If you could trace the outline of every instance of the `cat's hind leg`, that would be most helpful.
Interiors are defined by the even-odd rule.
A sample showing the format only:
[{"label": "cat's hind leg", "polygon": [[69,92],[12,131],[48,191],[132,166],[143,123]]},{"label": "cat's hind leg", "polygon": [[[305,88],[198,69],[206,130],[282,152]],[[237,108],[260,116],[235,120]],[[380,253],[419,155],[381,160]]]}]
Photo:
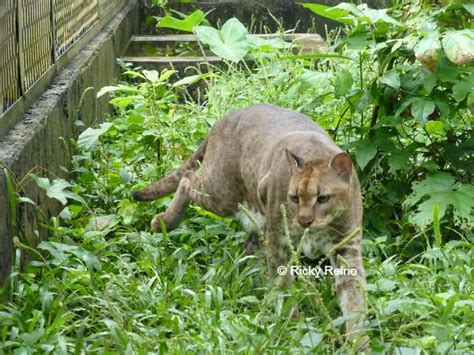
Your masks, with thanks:
[{"label": "cat's hind leg", "polygon": [[150,185],[133,193],[132,195],[135,200],[142,201],[149,201],[158,199],[168,195],[177,190],[180,182],[185,173],[190,170],[197,170],[200,166],[205,154],[207,145],[207,138],[192,155],[175,171],[167,175]]},{"label": "cat's hind leg", "polygon": [[170,204],[165,211],[156,215],[151,222],[152,229],[156,231],[161,231],[161,220],[164,224],[168,232],[178,227],[185,215],[186,208],[191,200],[192,199],[195,180],[195,173],[188,169],[183,175],[180,180],[174,196]]}]

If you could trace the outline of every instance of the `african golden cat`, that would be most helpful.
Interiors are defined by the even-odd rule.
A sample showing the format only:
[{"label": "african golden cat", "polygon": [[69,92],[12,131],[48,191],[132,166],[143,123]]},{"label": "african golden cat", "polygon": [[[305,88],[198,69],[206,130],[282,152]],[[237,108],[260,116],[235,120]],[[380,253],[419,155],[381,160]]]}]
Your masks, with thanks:
[{"label": "african golden cat", "polygon": [[[175,229],[184,217],[186,207],[190,201],[218,215],[242,217],[238,205],[242,204],[250,210],[264,233],[267,246],[266,254],[269,273],[275,275],[278,266],[286,266],[289,259],[288,247],[283,227],[280,205],[285,203],[288,213],[288,219],[292,233],[310,230],[302,249],[306,257],[313,259],[328,252],[332,247],[350,235],[355,235],[349,242],[338,249],[330,258],[333,268],[351,268],[356,270],[356,275],[335,275],[336,291],[344,316],[360,315],[364,308],[363,288],[365,284],[365,274],[361,257],[361,237],[362,204],[359,182],[349,155],[340,149],[321,127],[302,114],[270,105],[257,105],[235,111],[216,123],[203,143],[183,164],[178,170],[147,187],[134,193],[134,198],[141,201],[157,199],[176,191],[175,195],[166,211],[155,216],[151,223],[154,230],[160,230],[160,220],[168,230]],[[255,225],[246,223],[251,230],[248,246],[256,244]],[[346,332],[355,333],[356,319],[346,321]]]}]

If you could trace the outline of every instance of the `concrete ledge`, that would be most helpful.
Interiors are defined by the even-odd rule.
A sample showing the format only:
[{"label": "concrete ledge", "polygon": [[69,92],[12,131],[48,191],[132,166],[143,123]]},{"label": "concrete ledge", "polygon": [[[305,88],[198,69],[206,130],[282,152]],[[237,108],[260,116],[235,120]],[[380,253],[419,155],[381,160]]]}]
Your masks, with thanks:
[{"label": "concrete ledge", "polygon": [[[71,138],[76,138],[80,131],[73,122],[81,119],[88,128],[94,121],[101,120],[110,109],[106,98],[96,100],[96,93],[100,88],[113,82],[120,70],[114,61],[122,54],[129,39],[139,26],[139,14],[137,0],[130,0],[129,4],[112,19],[56,76],[47,90],[0,142],[0,285],[10,273],[12,262],[12,240],[14,236],[19,235],[33,245],[37,242],[38,237],[33,233],[38,227],[33,210],[27,206],[17,207],[17,218],[13,221],[10,212],[10,206],[3,167],[9,169],[18,182],[36,167],[36,173],[53,178],[57,176],[65,177],[66,173],[60,168],[69,166],[71,148],[69,142]],[[21,195],[30,197],[34,201],[41,202],[45,200],[45,196],[32,182],[21,187]],[[44,212],[48,215],[58,212],[62,207],[52,201],[46,201],[42,205]],[[45,230],[40,230],[40,238],[44,238],[47,234]],[[90,87],[94,88],[83,95],[86,89]]]}]

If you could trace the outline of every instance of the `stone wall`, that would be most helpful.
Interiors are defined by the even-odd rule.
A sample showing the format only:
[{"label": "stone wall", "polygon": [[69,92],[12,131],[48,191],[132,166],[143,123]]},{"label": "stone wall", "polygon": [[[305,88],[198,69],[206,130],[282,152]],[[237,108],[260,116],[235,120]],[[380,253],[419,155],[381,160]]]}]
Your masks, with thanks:
[{"label": "stone wall", "polygon": [[[66,177],[65,167],[69,165],[71,151],[70,140],[77,138],[80,131],[103,118],[110,108],[105,97],[97,101],[96,94],[101,87],[111,84],[116,78],[119,71],[116,60],[122,53],[131,35],[137,32],[139,20],[138,4],[136,0],[131,0],[124,8],[113,9],[118,13],[88,42],[80,50],[54,78],[48,88],[0,142],[0,284],[4,281],[11,269],[14,255],[12,241],[14,236],[21,236],[24,241],[33,245],[46,236],[47,231],[40,229],[39,235],[33,234],[38,228],[33,209],[26,204],[22,204],[15,209],[17,217],[11,216],[11,202],[8,197],[4,168],[9,170],[15,179],[15,189],[21,189],[22,196],[28,196],[34,201],[44,201],[42,209],[46,215],[57,214],[61,206],[50,200],[46,200],[44,194],[28,179],[22,180],[31,170],[40,175],[52,178],[56,176]],[[79,126],[74,123],[80,119],[85,125]]]}]

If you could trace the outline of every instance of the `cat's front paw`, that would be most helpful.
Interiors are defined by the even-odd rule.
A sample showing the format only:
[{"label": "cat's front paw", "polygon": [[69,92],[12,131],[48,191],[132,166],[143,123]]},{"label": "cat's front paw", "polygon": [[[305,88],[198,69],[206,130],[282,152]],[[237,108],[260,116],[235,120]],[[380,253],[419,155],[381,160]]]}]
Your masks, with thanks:
[{"label": "cat's front paw", "polygon": [[156,232],[162,232],[162,228],[161,221],[163,222],[166,228],[166,231],[170,231],[176,228],[179,224],[179,221],[178,223],[167,215],[166,212],[163,212],[158,214],[152,219],[151,224],[151,228]]}]

